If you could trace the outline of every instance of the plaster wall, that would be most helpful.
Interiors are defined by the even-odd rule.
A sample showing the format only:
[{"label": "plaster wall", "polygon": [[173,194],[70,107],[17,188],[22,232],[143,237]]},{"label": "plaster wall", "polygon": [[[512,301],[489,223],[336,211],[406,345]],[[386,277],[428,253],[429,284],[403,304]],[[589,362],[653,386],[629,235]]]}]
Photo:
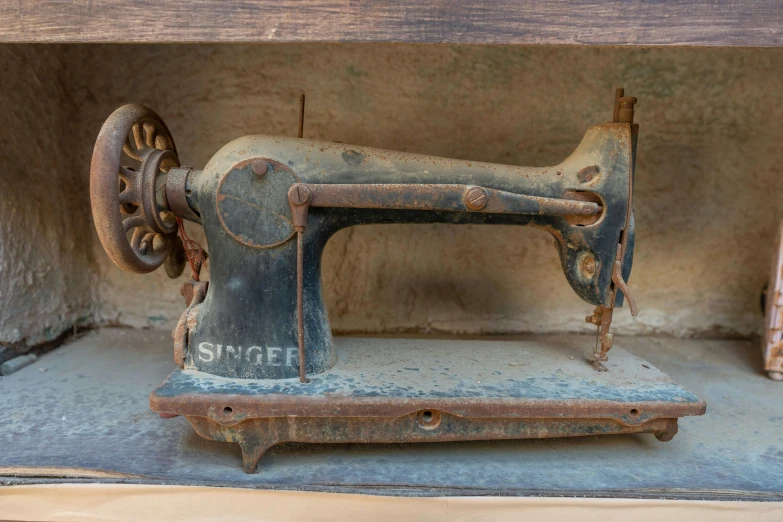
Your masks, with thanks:
[{"label": "plaster wall", "polygon": [[0,46],[0,185],[0,345],[10,346],[15,350],[52,340],[75,324],[90,324],[94,322],[94,305],[98,296],[93,290],[97,266],[93,258],[93,235],[89,212],[89,199],[84,187],[83,159],[75,155],[72,147],[78,124],[64,79],[67,75],[67,48],[45,46]]},{"label": "plaster wall", "polygon": [[[635,202],[637,230],[636,260],[630,283],[642,311],[634,320],[626,310],[615,313],[616,332],[629,334],[750,335],[760,332],[759,294],[767,276],[775,230],[783,212],[783,185],[778,180],[778,166],[783,163],[783,92],[780,88],[783,52],[775,49],[688,49],[283,44],[277,45],[178,45],[156,46],[89,45],[61,47],[62,96],[25,93],[26,104],[54,119],[62,110],[71,110],[78,128],[58,138],[72,168],[52,175],[65,183],[83,210],[75,213],[76,225],[41,223],[54,217],[40,209],[40,230],[62,227],[68,239],[90,251],[77,250],[76,261],[60,259],[67,267],[84,264],[84,274],[96,269],[95,294],[83,288],[84,309],[93,303],[96,322],[170,329],[183,309],[177,281],[169,281],[161,270],[146,276],[129,275],[114,267],[99,245],[89,220],[87,181],[92,144],[103,120],[121,103],[138,102],[158,110],[172,131],[183,163],[200,167],[227,141],[251,133],[296,135],[299,91],[307,92],[305,137],[465,159],[524,165],[545,165],[559,162],[575,148],[588,126],[610,120],[614,86],[638,97],[636,120],[641,125]],[[329,243],[324,258],[323,279],[331,324],[336,331],[369,332],[423,331],[451,333],[581,331],[590,329],[583,319],[592,309],[573,293],[563,277],[551,238],[541,231],[516,227],[424,225],[385,225],[344,230]],[[3,164],[23,161],[18,153],[3,151]],[[55,164],[45,149],[37,160]],[[202,240],[198,227],[188,229]]]}]

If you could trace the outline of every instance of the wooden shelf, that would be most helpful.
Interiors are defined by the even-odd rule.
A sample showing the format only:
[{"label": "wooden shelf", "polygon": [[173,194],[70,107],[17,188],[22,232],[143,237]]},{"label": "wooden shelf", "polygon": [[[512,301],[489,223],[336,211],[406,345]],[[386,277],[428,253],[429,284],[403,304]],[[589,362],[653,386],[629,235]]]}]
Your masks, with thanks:
[{"label": "wooden shelf", "polygon": [[777,47],[783,45],[783,3],[778,0],[696,2],[682,0],[667,2],[629,2],[580,0],[567,2],[544,2],[525,0],[422,2],[418,0],[396,0],[381,2],[359,2],[344,0],[312,0],[304,3],[291,0],[248,0],[240,2],[198,0],[170,2],[109,0],[55,2],[39,1],[7,2],[0,6],[0,41],[11,42],[381,42],[552,45],[721,46]]}]

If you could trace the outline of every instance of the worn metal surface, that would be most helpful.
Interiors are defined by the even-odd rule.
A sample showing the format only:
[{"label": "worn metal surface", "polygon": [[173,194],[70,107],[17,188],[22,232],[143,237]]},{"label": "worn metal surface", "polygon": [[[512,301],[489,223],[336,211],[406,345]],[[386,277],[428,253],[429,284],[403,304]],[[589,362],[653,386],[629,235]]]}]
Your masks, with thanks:
[{"label": "worn metal surface", "polygon": [[[566,191],[562,199],[538,197],[473,186],[449,184],[305,184],[297,183],[288,190],[288,197],[297,234],[297,309],[300,381],[305,382],[304,367],[305,355],[302,326],[303,306],[303,269],[302,234],[306,225],[310,207],[338,208],[446,211],[463,212],[468,211],[498,214],[520,214],[564,216],[568,225],[587,226],[599,222],[603,216],[600,197],[594,193]],[[623,278],[623,254],[627,244],[627,235],[623,232],[630,229],[632,182],[629,181],[626,219],[613,266],[610,289],[611,296],[593,313],[600,321],[588,318],[588,322],[598,323],[596,350],[594,357],[596,362],[605,361],[612,344],[609,329],[618,291],[627,297],[632,315],[638,316],[636,302]],[[580,254],[579,274],[587,281],[593,280],[596,269],[595,253],[583,250]],[[619,98],[616,102],[616,111],[625,123],[632,123],[634,98]],[[593,165],[579,169],[577,177],[581,183],[590,183],[600,175],[599,166]],[[574,217],[589,216],[594,218],[586,222],[571,221]],[[577,194],[583,197],[568,198]],[[586,193],[593,198],[585,198]]]},{"label": "worn metal surface", "polygon": [[[371,184],[304,184],[312,194],[310,203],[310,207],[370,209],[419,210],[465,212],[469,211],[499,214],[520,214],[558,216],[596,216],[602,214],[602,205],[596,202],[573,200],[566,196],[562,198],[549,198],[466,185],[448,184],[396,184],[375,183]],[[581,183],[587,183],[593,179],[585,180]],[[300,185],[296,185],[291,189],[298,189]]]},{"label": "worn metal surface", "polygon": [[[207,238],[224,259],[216,263],[235,279],[237,265],[256,264],[247,271],[269,280],[262,299],[253,299],[251,285],[222,281],[217,269],[213,293],[233,294],[213,305],[209,296],[194,323],[193,339],[233,336],[231,348],[237,341],[286,349],[291,340],[291,300],[295,302],[296,338],[300,356],[290,365],[263,364],[254,369],[237,357],[233,362],[190,357],[190,364],[219,375],[249,378],[285,378],[295,371],[304,383],[306,373],[325,371],[334,361],[320,285],[320,256],[328,238],[343,227],[380,222],[420,223],[425,222],[519,224],[542,228],[554,236],[566,278],[583,300],[598,306],[595,317],[600,319],[595,359],[602,362],[611,346],[610,327],[613,307],[622,306],[633,255],[632,183],[638,127],[632,124],[634,98],[622,97],[623,90],[616,91],[614,123],[591,127],[577,150],[556,168],[521,168],[347,146],[311,141],[309,152],[302,140],[271,138],[279,147],[250,146],[240,150],[228,172],[210,172],[210,165],[227,163],[225,146],[203,171],[181,170],[170,134],[156,113],[142,106],[128,105],[116,110],[104,124],[94,149],[90,191],[101,242],[118,265],[132,272],[149,272],[167,258],[166,271],[173,278],[181,273],[181,262],[171,252],[178,229],[196,280],[200,277],[181,219],[191,219],[204,225]],[[286,276],[295,262],[296,288],[293,293]],[[139,171],[123,162],[122,153],[140,163]],[[237,250],[229,238],[259,252]],[[303,127],[304,98],[300,107],[300,135]],[[347,173],[350,184],[334,177]],[[297,233],[296,248],[286,243]],[[117,208],[132,216],[122,220]],[[313,331],[312,340],[305,339],[305,330]],[[262,331],[264,339],[252,339]]]},{"label": "worn metal surface", "polygon": [[170,169],[167,174],[165,187],[166,201],[167,207],[176,215],[193,222],[197,223],[201,223],[200,216],[189,206],[187,198],[188,190],[188,178],[193,168],[184,166]]},{"label": "worn metal surface", "polygon": [[619,107],[617,113],[618,119],[615,121],[632,124],[634,115],[634,106],[638,98],[622,96],[616,101]]},{"label": "worn metal surface", "polygon": [[[633,252],[633,222],[628,213],[630,181],[633,170],[635,138],[633,126],[622,122],[592,126],[572,155],[557,166],[540,168],[520,167],[441,158],[334,143],[265,136],[247,136],[222,148],[202,171],[191,172],[192,192],[187,199],[200,213],[212,255],[210,292],[199,310],[198,323],[190,338],[187,365],[215,375],[244,378],[290,378],[304,373],[315,374],[328,370],[335,360],[331,344],[331,333],[322,296],[320,269],[321,253],[330,236],[342,228],[371,223],[474,223],[530,225],[548,231],[554,236],[566,279],[581,298],[592,304],[608,304],[621,230],[628,229],[629,242],[623,258],[623,279],[629,277]],[[255,363],[237,355],[237,347],[275,347],[286,353],[301,344],[305,346],[305,358],[293,357],[284,364]],[[301,237],[304,328],[298,328],[297,253],[300,241],[290,241],[307,218]],[[314,203],[300,216],[294,215],[288,199],[291,188],[307,186]],[[481,210],[471,209],[464,201],[470,187],[482,187],[488,194]],[[200,344],[226,346],[220,357],[199,355]],[[596,222],[570,222],[563,214],[599,215]],[[583,261],[592,256],[593,269],[583,271]],[[616,305],[623,304],[619,293]]]},{"label": "worn metal surface", "polygon": [[165,274],[171,279],[176,279],[180,277],[184,271],[185,266],[188,261],[187,253],[184,248],[183,241],[177,236],[174,241],[174,243],[163,263]]},{"label": "worn metal surface", "polygon": [[[606,302],[598,304],[591,316],[586,317],[586,321],[597,326],[595,347],[593,357],[596,369],[603,372],[605,368],[601,363],[607,360],[609,351],[613,347],[614,334],[610,332],[615,307],[622,305],[624,298],[628,298],[630,311],[635,318],[639,314],[635,299],[631,295],[626,283],[627,276],[624,269],[624,261],[628,252],[633,250],[635,238],[633,232],[633,218],[634,176],[635,168],[628,178],[628,198],[625,225],[620,234],[620,243],[616,253],[612,274],[609,295]],[[633,124],[634,108],[637,99],[633,97],[626,97],[624,88],[616,88],[613,115],[613,122],[622,122],[630,125],[632,146],[632,165],[635,165],[638,136],[638,125]],[[580,179],[592,179],[595,175],[594,171],[587,172],[583,169],[580,173]]]},{"label": "worn metal surface", "polygon": [[[164,417],[185,414],[199,433],[212,439],[240,442],[246,472],[252,472],[265,449],[280,442],[385,442],[525,438],[653,431],[660,440],[670,440],[677,431],[676,417],[703,413],[705,404],[681,389],[676,397],[646,398],[631,407],[620,391],[609,401],[591,385],[567,398],[555,393],[532,397],[514,393],[525,388],[522,376],[505,377],[505,385],[482,386],[477,394],[463,393],[465,371],[453,372],[439,390],[413,398],[395,388],[371,399],[360,392],[364,383],[390,382],[399,387],[399,374],[388,380],[377,374],[391,364],[381,360],[368,360],[348,374],[328,373],[338,383],[354,382],[358,392],[341,396],[317,384],[337,360],[320,291],[320,256],[329,237],[343,227],[380,222],[418,223],[430,222],[534,225],[553,234],[567,280],[582,299],[599,306],[600,322],[596,361],[605,361],[611,338],[608,329],[619,292],[628,296],[634,316],[637,308],[624,280],[630,272],[633,248],[632,195],[637,127],[632,124],[634,98],[617,97],[615,111],[620,121],[590,128],[574,154],[553,169],[510,167],[302,140],[304,97],[300,109],[299,140],[250,137],[247,146],[233,153],[230,143],[201,171],[181,169],[169,133],[155,113],[135,104],[119,108],[105,123],[96,144],[91,175],[91,198],[104,200],[93,207],[102,242],[117,264],[134,273],[155,269],[160,260],[144,256],[165,254],[167,273],[182,272],[170,253],[175,242],[191,261],[194,283],[182,293],[191,300],[173,332],[175,362],[184,368],[152,395],[151,406]],[[194,219],[203,225],[213,253],[211,293],[199,277],[181,219]],[[430,363],[440,348],[419,344],[414,369]],[[307,393],[264,390],[270,382],[275,390],[294,374]],[[458,368],[470,352],[456,349],[443,369]],[[240,392],[222,390],[224,377],[243,379]],[[301,417],[295,427],[278,421],[280,412]],[[484,368],[500,367],[515,355],[508,352]],[[122,154],[140,163],[139,171],[123,163]],[[428,386],[442,378],[427,376],[418,386]],[[289,287],[292,264],[295,270],[296,292]],[[628,392],[636,395],[645,388],[636,382]],[[261,300],[251,283],[264,284]],[[291,347],[290,336],[295,327],[297,348]],[[258,404],[277,413],[257,412]],[[133,216],[121,221],[119,209]],[[253,279],[243,284],[238,273]],[[609,376],[609,367],[597,366]],[[288,241],[297,234],[295,247]]]},{"label": "worn metal surface", "polygon": [[297,135],[299,139],[303,138],[304,132],[304,125],[305,103],[305,95],[303,92],[300,96],[299,122],[298,127],[298,133]]},{"label": "worn metal surface", "polygon": [[[233,408],[232,416],[218,418],[231,424],[247,416],[303,415],[312,416],[332,416],[352,407],[351,414],[375,416],[384,415],[397,416],[428,408],[427,399],[445,400],[444,406],[458,414],[483,416],[552,415],[553,407],[576,401],[570,411],[557,410],[564,418],[577,417],[584,413],[608,415],[631,421],[640,419],[626,418],[636,402],[643,402],[655,416],[699,414],[705,405],[692,394],[674,383],[670,377],[638,358],[625,353],[607,362],[608,372],[596,373],[583,355],[590,347],[554,345],[549,350],[544,343],[532,344],[516,341],[458,341],[427,339],[390,339],[336,338],[338,361],[329,371],[312,376],[309,385],[302,385],[296,377],[287,379],[240,380],[211,375],[191,369],[175,372],[163,387],[153,394],[153,408],[163,412],[172,396],[183,397],[183,414],[208,416],[210,409],[217,408],[218,401],[209,402],[205,397],[208,392],[232,397],[241,403],[221,404]],[[252,348],[249,354],[254,358],[260,351]],[[189,401],[191,395],[202,396],[198,401]],[[617,403],[623,403],[622,411],[616,411]],[[391,396],[400,399],[391,405]]]},{"label": "worn metal surface", "polygon": [[188,345],[188,336],[190,329],[194,327],[196,322],[196,312],[198,305],[202,303],[206,295],[208,287],[208,281],[189,281],[184,283],[181,289],[181,293],[185,299],[186,307],[172,333],[172,337],[174,341],[174,361],[178,366],[182,366],[185,361]]},{"label": "worn metal surface", "polygon": [[523,419],[467,418],[437,411],[424,410],[397,418],[381,417],[365,417],[353,418],[343,417],[323,418],[303,417],[293,419],[289,417],[257,418],[245,420],[233,425],[225,425],[205,417],[187,417],[195,431],[203,437],[213,441],[238,443],[242,451],[243,468],[246,473],[255,473],[259,462],[268,449],[281,442],[320,443],[408,443],[547,438],[645,433],[654,433],[659,440],[670,441],[677,432],[677,419],[652,419],[636,425],[626,425],[606,419],[567,419],[549,418]]},{"label": "worn metal surface", "polygon": [[[281,442],[410,442],[557,437],[640,432],[653,432],[661,440],[670,440],[677,431],[677,417],[704,414],[705,403],[673,382],[669,377],[640,359],[623,352],[606,364],[606,372],[596,373],[577,348],[566,358],[564,350],[516,341],[450,341],[415,339],[384,340],[351,338],[338,343],[336,366],[324,373],[311,376],[307,385],[295,379],[235,380],[191,370],[177,370],[149,398],[154,412],[186,415],[198,433],[210,439],[240,443],[244,455],[245,471],[252,472],[262,454],[270,447]],[[237,357],[261,357],[270,355],[257,348],[238,349]]]},{"label": "worn metal surface", "polygon": [[[382,442],[525,438],[653,431],[660,440],[670,440],[677,431],[676,417],[704,413],[705,404],[681,389],[676,397],[644,396],[640,405],[628,405],[627,395],[649,392],[639,382],[607,399],[592,385],[568,397],[551,391],[531,398],[525,392],[525,376],[507,376],[503,385],[483,385],[476,394],[464,393],[465,370],[449,372],[470,356],[469,350],[455,350],[443,367],[447,380],[421,376],[419,387],[442,387],[414,398],[399,390],[400,375],[384,379],[381,374],[390,362],[368,359],[347,375],[328,373],[340,385],[355,383],[356,390],[343,396],[317,386],[337,360],[320,288],[320,257],[328,238],[343,227],[382,222],[415,223],[430,222],[532,225],[547,231],[554,237],[566,278],[578,295],[601,311],[596,361],[606,361],[612,310],[627,294],[634,316],[637,308],[624,280],[630,273],[633,250],[632,193],[638,127],[632,124],[635,98],[619,97],[614,101],[618,122],[591,127],[573,155],[552,168],[512,167],[303,140],[304,97],[301,97],[299,139],[249,137],[235,141],[218,152],[203,171],[181,169],[168,131],[153,112],[135,105],[118,108],[104,125],[94,153],[90,197],[105,199],[112,209],[138,214],[124,220],[96,204],[98,229],[135,230],[131,241],[102,241],[120,266],[136,273],[153,270],[156,259],[144,259],[158,242],[169,251],[178,230],[193,268],[195,264],[181,220],[194,218],[203,225],[212,250],[211,293],[193,269],[192,298],[174,331],[176,363],[184,368],[152,395],[151,406],[163,416],[187,415],[198,432],[210,438],[240,442],[246,471],[251,472],[267,448],[280,442]],[[416,369],[431,362],[441,348],[421,344],[414,349],[419,359],[408,363]],[[396,387],[371,398],[360,393],[366,383],[390,382]],[[273,391],[297,373],[299,389],[289,393]],[[481,367],[496,369],[515,357],[509,352]],[[141,174],[121,163],[121,152],[140,163]],[[275,417],[300,416],[299,423],[286,429]],[[119,194],[112,187],[111,170],[118,172]],[[410,422],[411,417],[426,434],[424,439]],[[343,354],[342,369],[349,367],[350,354]],[[295,291],[291,287],[291,268],[295,269]],[[121,143],[103,134],[125,136]],[[258,404],[277,413],[257,412]],[[564,387],[560,368],[552,370]],[[607,376],[613,373],[607,366],[598,366]],[[177,267],[169,261],[166,271],[173,273]],[[581,361],[582,372],[593,369]]]},{"label": "worn metal surface", "polygon": [[[745,499],[783,499],[783,402],[778,400],[780,384],[765,378],[757,342],[730,340],[694,340],[618,336],[609,365],[616,363],[627,349],[662,370],[709,403],[709,414],[680,420],[680,434],[664,445],[648,434],[484,442],[446,442],[434,444],[331,444],[283,445],[270,449],[260,463],[261,472],[250,475],[243,473],[238,445],[211,442],[195,434],[186,418],[162,419],[149,409],[149,391],[167,376],[171,367],[171,339],[166,332],[126,329],[98,330],[38,359],[37,363],[0,380],[0,408],[4,413],[0,428],[0,474],[3,482],[74,481],[78,478],[47,474],[46,467],[68,468],[78,476],[79,470],[101,470],[123,478],[106,477],[98,480],[330,491],[346,491],[393,495],[535,495]],[[528,344],[540,344],[562,361],[589,358],[590,335],[553,335],[516,338]],[[477,380],[486,375],[475,367]],[[22,468],[27,478],[15,479]],[[481,349],[471,355],[481,361]]]}]

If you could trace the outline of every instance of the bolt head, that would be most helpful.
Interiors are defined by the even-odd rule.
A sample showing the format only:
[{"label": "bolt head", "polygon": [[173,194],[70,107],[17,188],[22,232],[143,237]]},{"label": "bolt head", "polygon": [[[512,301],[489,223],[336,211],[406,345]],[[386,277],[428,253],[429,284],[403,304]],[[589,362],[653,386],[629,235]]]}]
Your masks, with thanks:
[{"label": "bolt head", "polygon": [[487,205],[488,199],[488,193],[484,188],[478,187],[472,187],[465,193],[464,200],[465,205],[471,210],[477,211],[483,209]]},{"label": "bolt head", "polygon": [[583,168],[578,172],[577,176],[580,183],[589,183],[593,181],[599,174],[600,170],[599,166],[595,165],[591,165]]},{"label": "bolt head", "polygon": [[261,176],[267,173],[268,169],[268,162],[261,160],[256,160],[251,163],[252,170],[257,176]]},{"label": "bolt head", "polygon": [[595,257],[591,254],[587,254],[583,259],[580,268],[582,275],[590,280],[594,276],[596,269],[596,264]]},{"label": "bolt head", "polygon": [[301,184],[294,184],[289,190],[288,196],[291,203],[295,205],[302,205],[306,203],[310,200],[311,192],[308,186]]}]

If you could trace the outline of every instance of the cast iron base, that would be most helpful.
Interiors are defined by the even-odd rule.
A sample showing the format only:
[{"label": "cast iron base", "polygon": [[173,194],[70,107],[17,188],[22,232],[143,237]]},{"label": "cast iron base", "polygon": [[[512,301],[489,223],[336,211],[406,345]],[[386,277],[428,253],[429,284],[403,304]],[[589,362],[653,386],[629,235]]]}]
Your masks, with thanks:
[{"label": "cast iron base", "polygon": [[339,361],[330,371],[310,376],[310,383],[302,384],[295,380],[246,380],[217,377],[190,369],[177,369],[151,396],[151,408],[158,413],[185,415],[199,434],[207,439],[238,443],[242,449],[245,472],[252,473],[266,450],[281,442],[339,443],[352,442],[379,443],[541,438],[634,433],[654,433],[659,440],[668,441],[676,434],[678,417],[704,414],[707,405],[647,362],[615,347],[603,371],[596,371],[588,360],[589,349],[527,341],[460,341],[417,339],[370,339],[344,338],[334,341]]}]

